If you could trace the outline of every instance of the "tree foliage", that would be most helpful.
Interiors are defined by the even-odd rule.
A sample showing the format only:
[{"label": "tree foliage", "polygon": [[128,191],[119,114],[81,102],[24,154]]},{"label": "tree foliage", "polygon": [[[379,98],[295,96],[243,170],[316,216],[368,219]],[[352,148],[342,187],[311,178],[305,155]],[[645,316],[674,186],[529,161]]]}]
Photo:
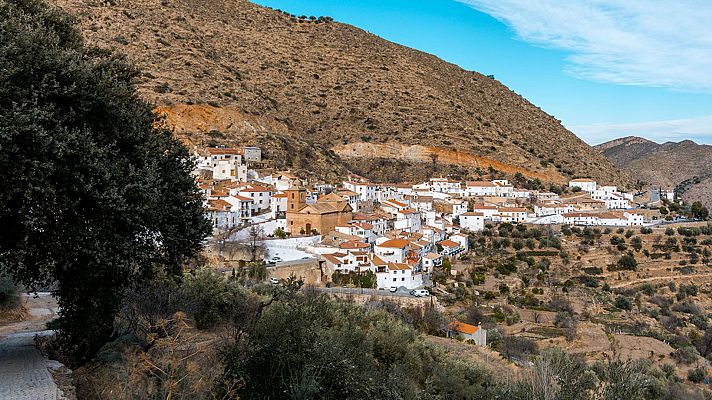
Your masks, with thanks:
[{"label": "tree foliage", "polygon": [[209,227],[203,216],[201,199],[190,175],[193,162],[186,149],[168,131],[155,127],[151,106],[138,98],[133,83],[138,73],[121,56],[99,49],[86,47],[68,16],[36,0],[0,0],[0,167],[3,188],[0,195],[0,267],[29,287],[54,283],[61,308],[60,330],[69,350],[80,360],[90,356],[112,333],[112,322],[125,288],[163,268],[177,274],[186,260],[198,251]]}]

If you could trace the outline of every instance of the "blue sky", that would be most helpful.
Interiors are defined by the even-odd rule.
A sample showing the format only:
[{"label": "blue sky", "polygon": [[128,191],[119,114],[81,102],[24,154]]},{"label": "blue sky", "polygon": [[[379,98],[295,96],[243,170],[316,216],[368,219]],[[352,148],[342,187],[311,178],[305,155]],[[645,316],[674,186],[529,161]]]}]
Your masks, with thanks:
[{"label": "blue sky", "polygon": [[660,142],[689,139],[712,145],[712,3],[705,0],[662,0],[653,6],[645,0],[473,0],[255,0],[258,4],[284,10],[299,15],[330,16],[338,21],[354,25],[391,41],[434,54],[465,69],[493,75],[510,88],[557,118],[588,143],[595,144],[620,136],[638,135]]}]

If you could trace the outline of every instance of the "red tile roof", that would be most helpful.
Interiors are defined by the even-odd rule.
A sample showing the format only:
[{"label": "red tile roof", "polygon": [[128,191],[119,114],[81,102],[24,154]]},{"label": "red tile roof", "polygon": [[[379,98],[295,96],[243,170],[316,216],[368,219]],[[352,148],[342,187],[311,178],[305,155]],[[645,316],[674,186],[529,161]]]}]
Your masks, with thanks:
[{"label": "red tile roof", "polygon": [[479,327],[464,323],[458,321],[454,321],[448,325],[449,328],[458,332],[470,335],[474,333],[480,329]]},{"label": "red tile roof", "polygon": [[410,243],[409,241],[402,239],[392,239],[384,242],[376,246],[379,246],[377,247],[390,248],[397,248],[402,249],[408,246]]},{"label": "red tile roof", "polygon": [[446,247],[450,248],[459,246],[460,244],[454,241],[447,239],[437,243],[444,247]]}]

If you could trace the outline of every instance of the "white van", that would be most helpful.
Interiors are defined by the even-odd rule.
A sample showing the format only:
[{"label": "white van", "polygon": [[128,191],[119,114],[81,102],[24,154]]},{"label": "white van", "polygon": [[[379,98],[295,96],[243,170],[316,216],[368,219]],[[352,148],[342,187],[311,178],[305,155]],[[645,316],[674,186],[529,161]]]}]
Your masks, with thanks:
[{"label": "white van", "polygon": [[411,290],[410,294],[416,297],[426,297],[430,296],[430,294],[428,290],[422,289]]}]

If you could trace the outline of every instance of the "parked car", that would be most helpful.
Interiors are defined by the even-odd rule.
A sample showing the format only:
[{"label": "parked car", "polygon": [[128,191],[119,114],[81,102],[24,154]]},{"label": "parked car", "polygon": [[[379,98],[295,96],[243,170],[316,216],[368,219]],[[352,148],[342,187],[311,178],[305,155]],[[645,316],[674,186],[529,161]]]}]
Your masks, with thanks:
[{"label": "parked car", "polygon": [[284,260],[280,257],[277,256],[273,257],[269,260],[270,263],[275,264],[283,261]]},{"label": "parked car", "polygon": [[389,290],[391,292],[397,292],[398,288],[396,287],[390,287]]},{"label": "parked car", "polygon": [[279,280],[276,278],[272,277],[271,279],[270,277],[270,283],[273,284],[279,284]]},{"label": "parked car", "polygon": [[301,260],[308,260],[313,258],[309,256],[305,256],[301,258],[303,259]]},{"label": "parked car", "polygon": [[430,296],[430,294],[428,290],[422,289],[411,290],[410,294],[416,297],[425,297]]}]

